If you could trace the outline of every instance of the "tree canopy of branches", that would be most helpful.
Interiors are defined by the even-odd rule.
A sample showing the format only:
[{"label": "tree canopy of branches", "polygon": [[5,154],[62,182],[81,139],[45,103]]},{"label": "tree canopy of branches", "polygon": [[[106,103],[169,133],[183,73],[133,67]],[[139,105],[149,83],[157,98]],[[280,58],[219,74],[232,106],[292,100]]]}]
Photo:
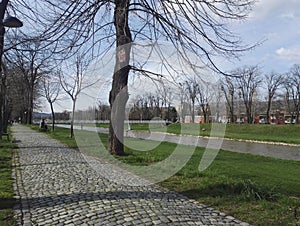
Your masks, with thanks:
[{"label": "tree canopy of branches", "polygon": [[9,0],[2,0],[0,4],[0,22],[1,20],[0,27],[0,140],[2,140],[2,134],[3,132],[7,132],[7,119],[8,115],[7,102],[7,70],[3,72],[2,69],[6,69],[7,68],[3,61],[4,46],[4,42],[5,28],[3,23],[5,15],[6,12],[9,4]]},{"label": "tree canopy of branches", "polygon": [[199,85],[195,78],[194,79],[190,79],[185,82],[185,86],[189,97],[190,103],[190,110],[192,118],[192,122],[195,122],[195,103],[197,99],[197,97]]},{"label": "tree canopy of branches", "polygon": [[[296,64],[290,69],[290,70],[287,76],[287,80],[285,83],[286,93],[286,97],[290,111],[291,115],[296,115],[296,123],[298,123],[300,111],[300,65]],[[289,106],[292,104],[290,104],[291,100],[293,104],[292,105],[293,107]]]},{"label": "tree canopy of branches", "polygon": [[15,50],[11,51],[11,52],[7,58],[13,59],[13,62],[9,62],[14,65],[18,68],[18,74],[22,77],[24,84],[26,87],[24,95],[27,95],[26,116],[26,123],[32,124],[32,116],[34,108],[34,101],[36,93],[36,88],[40,80],[45,74],[46,68],[46,64],[49,63],[49,54],[52,54],[40,49],[40,42],[29,42],[22,45],[23,51]]},{"label": "tree canopy of branches", "polygon": [[[39,30],[39,40],[44,40],[46,45],[57,43],[55,52],[62,53],[71,53],[75,49],[84,46],[86,51],[92,50],[93,54],[105,51],[111,47],[116,46],[116,61],[109,101],[112,109],[111,120],[115,125],[110,126],[110,143],[109,147],[111,154],[124,155],[123,140],[123,125],[125,106],[128,99],[128,91],[127,86],[129,73],[132,69],[147,75],[145,68],[129,64],[131,52],[131,43],[142,40],[149,40],[154,42],[163,41],[169,41],[177,50],[179,55],[194,69],[198,67],[189,57],[188,51],[201,58],[203,63],[218,71],[219,69],[215,62],[214,56],[218,55],[227,56],[237,56],[241,50],[248,50],[249,46],[243,46],[239,37],[232,33],[225,23],[231,20],[241,20],[247,17],[248,13],[255,0],[226,0],[214,1],[206,0],[176,1],[166,0],[162,1],[152,0],[119,0],[109,1],[105,0],[91,1],[77,0],[73,1],[39,0],[29,6],[27,2],[17,0],[15,6],[17,11],[27,11],[27,18],[35,18],[35,25]],[[41,9],[48,9],[47,13],[41,13]],[[150,75],[156,74],[150,72]]]},{"label": "tree canopy of branches", "polygon": [[87,61],[82,54],[75,55],[75,59],[73,63],[66,67],[73,67],[74,70],[70,70],[69,72],[60,72],[59,75],[59,80],[62,88],[72,101],[72,111],[71,124],[70,137],[73,138],[74,134],[74,129],[75,109],[79,94],[85,89],[92,85],[94,81],[88,81],[84,73],[85,68],[86,69],[87,65]]},{"label": "tree canopy of branches", "polygon": [[239,68],[233,74],[237,76],[237,84],[241,92],[242,97],[246,110],[247,119],[248,123],[253,123],[253,99],[254,95],[257,90],[258,86],[260,85],[262,81],[261,79],[259,70],[257,66],[251,66],[247,67]]},{"label": "tree canopy of branches", "polygon": [[234,103],[234,95],[236,91],[237,87],[236,88],[235,80],[230,77],[225,77],[221,82],[221,87],[220,87],[224,95],[227,105],[229,109],[230,119],[231,123],[233,123],[235,122],[234,111],[235,108]]},{"label": "tree canopy of branches", "polygon": [[48,76],[43,77],[41,81],[42,91],[42,96],[46,99],[50,106],[52,117],[52,131],[54,131],[55,125],[55,113],[53,103],[57,100],[60,93],[61,87],[59,81],[54,78],[50,78],[52,77],[48,75]]},{"label": "tree canopy of branches", "polygon": [[265,79],[264,82],[266,86],[267,90],[267,102],[266,119],[268,123],[270,120],[270,113],[272,102],[273,99],[278,89],[283,83],[283,75],[275,73],[276,72],[272,72],[270,73],[265,75]]},{"label": "tree canopy of branches", "polygon": [[168,121],[175,122],[177,119],[177,112],[175,108],[171,106],[171,104],[164,95],[162,95],[158,92],[155,94],[151,93],[147,93],[143,95],[136,97],[133,106],[130,110],[129,117],[130,120],[150,120],[154,118],[159,118],[163,120]]}]

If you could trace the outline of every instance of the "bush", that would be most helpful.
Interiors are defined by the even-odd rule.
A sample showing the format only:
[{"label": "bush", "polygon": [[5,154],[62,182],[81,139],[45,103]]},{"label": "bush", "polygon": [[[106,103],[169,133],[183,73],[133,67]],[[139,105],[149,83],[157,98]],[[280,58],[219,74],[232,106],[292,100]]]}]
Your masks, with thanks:
[{"label": "bush", "polygon": [[280,196],[281,196],[280,193],[276,193],[275,190],[276,187],[275,186],[271,188],[260,186],[254,182],[249,179],[250,180],[244,180],[242,183],[242,189],[241,193],[245,196],[245,198],[249,199],[253,198],[257,200],[258,200],[277,201]]}]

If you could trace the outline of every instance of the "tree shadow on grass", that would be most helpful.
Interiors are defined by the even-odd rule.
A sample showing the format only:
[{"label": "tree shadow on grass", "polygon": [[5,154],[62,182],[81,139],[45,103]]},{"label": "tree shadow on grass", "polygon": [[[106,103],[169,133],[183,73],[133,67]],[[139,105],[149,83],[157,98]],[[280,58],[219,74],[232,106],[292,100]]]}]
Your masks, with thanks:
[{"label": "tree shadow on grass", "polygon": [[205,197],[224,197],[228,196],[239,195],[242,193],[243,189],[243,185],[239,183],[234,184],[224,183],[217,183],[219,184],[210,185],[204,188],[200,189],[192,189],[181,192],[183,195],[190,197],[194,199],[197,199]]},{"label": "tree shadow on grass", "polygon": [[235,183],[226,183],[226,182],[210,185],[203,189],[193,189],[181,192],[184,195],[192,198],[197,199],[205,197],[225,197],[240,196],[245,199],[252,200],[256,200],[277,201],[283,195],[276,191],[276,187],[271,188],[266,186],[262,186],[250,180],[246,180]]},{"label": "tree shadow on grass", "polygon": [[16,203],[16,199],[12,198],[0,198],[0,210],[8,209],[12,209]]}]

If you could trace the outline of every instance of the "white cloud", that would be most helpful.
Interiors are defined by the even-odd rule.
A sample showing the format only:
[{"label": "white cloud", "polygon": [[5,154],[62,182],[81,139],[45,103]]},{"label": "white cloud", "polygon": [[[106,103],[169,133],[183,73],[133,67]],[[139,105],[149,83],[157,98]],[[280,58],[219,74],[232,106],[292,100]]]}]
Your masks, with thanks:
[{"label": "white cloud", "polygon": [[287,49],[282,47],[280,48],[275,51],[278,57],[285,60],[298,61],[300,60],[300,49]]},{"label": "white cloud", "polygon": [[256,19],[263,19],[272,15],[283,17],[295,18],[299,16],[298,10],[300,7],[300,1],[298,0],[261,0],[256,3],[250,16],[251,18]]},{"label": "white cloud", "polygon": [[283,18],[290,19],[296,19],[300,17],[299,13],[297,12],[288,12],[281,14],[282,19]]}]

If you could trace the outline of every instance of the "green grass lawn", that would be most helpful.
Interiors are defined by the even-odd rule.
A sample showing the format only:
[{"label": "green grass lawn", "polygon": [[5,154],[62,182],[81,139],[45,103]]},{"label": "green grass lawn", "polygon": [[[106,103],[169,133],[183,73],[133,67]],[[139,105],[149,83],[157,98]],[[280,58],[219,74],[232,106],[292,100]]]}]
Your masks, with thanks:
[{"label": "green grass lawn", "polygon": [[174,176],[163,182],[161,184],[169,189],[177,191],[187,196],[212,206],[238,218],[254,225],[295,225],[300,222],[295,218],[293,210],[300,206],[300,202],[289,197],[300,197],[300,163],[295,161],[287,161],[245,154],[234,153],[226,151],[221,151],[213,163],[208,169],[201,173],[197,172],[197,168],[201,154],[201,150],[197,149],[196,153],[187,165],[179,172]]},{"label": "green grass lawn", "polygon": [[13,197],[14,195],[13,187],[12,170],[12,157],[13,149],[14,145],[10,142],[6,141],[5,138],[0,142],[0,225],[2,226],[15,225],[15,222],[13,216],[13,211],[12,209],[15,202]]},{"label": "green grass lawn", "polygon": [[250,139],[264,141],[269,141],[289,143],[300,144],[300,135],[299,137],[300,129],[300,125],[295,125],[291,124],[285,125],[274,125],[266,124],[268,125],[252,124],[237,125],[235,124],[227,124],[226,130],[225,137],[237,139]]},{"label": "green grass lawn", "polygon": [[[104,123],[106,124],[101,123],[103,124],[96,124],[96,127],[107,128],[109,128],[109,124]],[[94,127],[94,124],[93,125]]]},{"label": "green grass lawn", "polygon": [[[234,139],[254,140],[261,141],[280,142],[296,144],[300,144],[300,125],[294,124],[281,125],[261,124],[226,124],[226,128],[224,137]],[[161,131],[176,134],[181,134],[206,136],[210,136],[211,132],[211,124],[184,124],[185,129],[182,132],[181,124],[177,123],[170,125],[166,127],[163,127],[159,124],[154,125],[144,124],[132,124],[130,129],[137,130],[159,132]],[[97,125],[103,127],[108,125]]]},{"label": "green grass lawn", "polygon": [[[197,148],[189,162],[178,173],[166,180],[160,183],[160,185],[183,194],[222,211],[244,221],[254,225],[300,225],[300,162],[275,159],[266,157],[237,153],[221,150],[217,157],[209,168],[202,172],[198,172],[198,166],[204,151],[204,148]],[[122,161],[134,165],[148,165],[163,160],[171,154],[176,146],[175,144],[163,142],[158,146],[149,152],[143,152],[126,148],[126,157],[116,157]],[[55,133],[47,133],[51,136],[73,147],[76,147],[75,140],[69,138],[68,130],[63,128],[56,128]],[[153,141],[137,140],[129,140],[136,145],[151,146]],[[107,146],[107,135],[99,134],[102,141]]]}]

